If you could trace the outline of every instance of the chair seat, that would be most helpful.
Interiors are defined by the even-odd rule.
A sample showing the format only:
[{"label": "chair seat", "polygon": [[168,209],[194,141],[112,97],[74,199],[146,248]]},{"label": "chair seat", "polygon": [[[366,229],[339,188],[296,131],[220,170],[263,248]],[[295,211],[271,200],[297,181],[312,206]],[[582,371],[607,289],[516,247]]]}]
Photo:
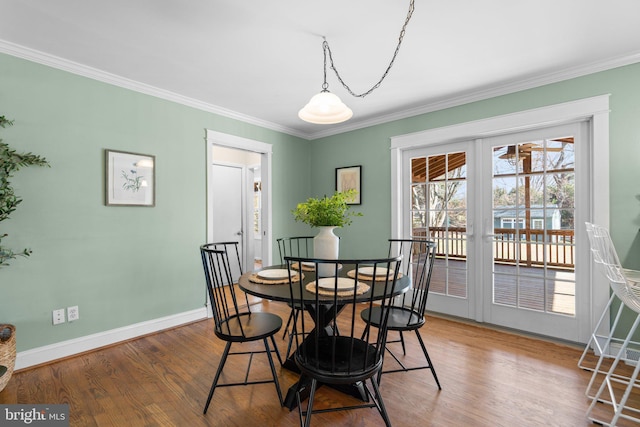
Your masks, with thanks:
[{"label": "chair seat", "polygon": [[[411,330],[420,328],[425,322],[424,317],[418,313],[409,309],[402,307],[392,307],[389,309],[388,330]],[[380,327],[382,310],[378,307],[374,307],[370,309],[368,308],[361,312],[361,318],[375,327]],[[371,310],[371,318],[369,321],[369,313]]]},{"label": "chair seat", "polygon": [[[364,380],[374,375],[382,366],[382,359],[376,356],[376,347],[364,341],[346,336],[337,336],[333,337],[322,337],[318,339],[317,355],[315,340],[307,340],[299,348],[295,356],[296,363],[303,374],[310,375],[322,382],[336,384],[352,383]],[[306,361],[301,356],[301,352],[306,352]]]},{"label": "chair seat", "polygon": [[282,319],[275,314],[259,312],[245,313],[233,316],[222,322],[220,329],[215,329],[216,336],[223,340],[233,342],[245,342],[259,340],[271,336],[279,331],[282,326]]}]

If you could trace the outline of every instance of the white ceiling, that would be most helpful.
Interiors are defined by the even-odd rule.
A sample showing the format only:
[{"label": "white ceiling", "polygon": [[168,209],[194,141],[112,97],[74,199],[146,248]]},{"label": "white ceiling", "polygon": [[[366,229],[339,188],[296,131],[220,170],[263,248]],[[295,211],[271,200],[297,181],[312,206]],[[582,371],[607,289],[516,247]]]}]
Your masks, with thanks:
[{"label": "white ceiling", "polygon": [[640,0],[538,0],[531,3],[511,0],[416,0],[415,10],[395,65],[382,85],[366,98],[352,98],[328,69],[329,89],[353,109],[354,118],[339,125],[317,125],[301,122],[296,113],[322,87],[322,36],[326,36],[333,52],[335,64],[348,85],[356,92],[365,92],[380,78],[392,57],[410,0],[107,0],[0,0],[0,51],[153,94],[299,136],[311,139],[514,91],[640,61]]}]

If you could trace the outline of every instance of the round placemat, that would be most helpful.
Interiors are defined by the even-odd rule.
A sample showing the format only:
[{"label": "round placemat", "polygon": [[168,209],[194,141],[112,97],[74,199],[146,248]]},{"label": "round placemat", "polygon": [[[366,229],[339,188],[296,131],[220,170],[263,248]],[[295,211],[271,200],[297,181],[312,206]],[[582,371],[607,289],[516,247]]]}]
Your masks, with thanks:
[{"label": "round placemat", "polygon": [[[315,271],[315,265],[310,266],[308,265],[304,265],[303,263],[302,267],[302,271]],[[300,270],[299,265],[300,264],[296,262],[296,263],[291,264],[291,268],[298,270]]]},{"label": "round placemat", "polygon": [[[315,271],[315,264],[312,266],[304,265],[303,263],[302,267],[302,271]],[[291,264],[291,268],[298,270],[299,270],[297,261],[296,263]],[[341,270],[343,266],[342,264],[338,264],[338,270]]]},{"label": "round placemat", "polygon": [[[249,277],[249,281],[254,283],[263,284],[289,284],[289,279],[288,277],[280,279],[267,279],[259,277],[257,273],[252,273]],[[296,282],[300,280],[300,276],[304,277],[304,273],[297,273],[294,275],[292,275],[292,281]]]},{"label": "round placemat", "polygon": [[[375,277],[375,281],[385,281],[387,278],[392,279],[393,277],[393,272],[391,272],[386,276],[378,275]],[[367,275],[360,273],[357,276],[357,277],[362,280],[371,281],[373,280],[373,276]],[[354,269],[347,272],[347,276],[351,278],[356,278],[356,271],[355,269]],[[399,272],[397,277],[398,279],[402,277],[402,273]]]},{"label": "round placemat", "polygon": [[[317,293],[320,295],[329,296],[333,296],[337,294],[337,296],[346,297],[353,295],[353,290],[341,291],[335,293],[334,291],[325,289],[318,289],[315,280],[306,285],[306,290],[313,293]],[[356,294],[359,295],[366,293],[370,288],[370,286],[361,282],[357,282]]]}]

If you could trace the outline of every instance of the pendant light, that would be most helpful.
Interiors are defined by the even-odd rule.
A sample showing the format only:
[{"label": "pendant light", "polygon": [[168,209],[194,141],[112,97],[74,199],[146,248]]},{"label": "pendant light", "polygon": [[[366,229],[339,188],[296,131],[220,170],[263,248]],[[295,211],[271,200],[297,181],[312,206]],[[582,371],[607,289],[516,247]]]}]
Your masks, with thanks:
[{"label": "pendant light", "polygon": [[404,24],[401,30],[397,46],[389,65],[378,82],[369,90],[361,94],[355,94],[343,80],[337,70],[334,64],[331,51],[328,43],[323,36],[324,74],[324,79],[321,92],[313,96],[311,99],[298,113],[299,118],[310,123],[321,124],[334,124],[343,122],[350,119],[353,115],[352,110],[341,101],[339,97],[328,90],[327,76],[327,56],[338,79],[343,86],[352,96],[363,98],[378,88],[389,72],[396,58],[403,40],[406,28],[410,20],[414,10],[414,0],[410,0],[409,10]]}]

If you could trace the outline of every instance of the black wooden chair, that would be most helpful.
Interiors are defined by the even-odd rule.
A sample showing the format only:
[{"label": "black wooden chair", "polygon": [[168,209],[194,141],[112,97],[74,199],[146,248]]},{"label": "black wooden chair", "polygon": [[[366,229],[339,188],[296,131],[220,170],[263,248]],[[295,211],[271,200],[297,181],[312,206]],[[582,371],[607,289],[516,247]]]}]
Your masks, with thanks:
[{"label": "black wooden chair", "polygon": [[[307,316],[301,316],[300,321],[292,327],[300,332],[294,335],[295,347],[293,358],[301,373],[296,390],[297,405],[299,409],[301,425],[309,426],[313,413],[328,412],[361,408],[377,408],[387,427],[391,424],[379,391],[377,375],[382,367],[386,333],[387,310],[390,298],[375,300],[372,286],[376,287],[377,295],[390,296],[395,288],[400,266],[401,257],[385,259],[355,260],[323,260],[295,257],[284,257],[290,273],[291,306],[298,309],[305,308],[312,322],[307,321]],[[355,386],[364,401],[360,404],[314,410],[314,398],[318,384],[325,384],[338,388]],[[375,305],[381,317],[379,324],[381,333],[374,334],[366,333],[360,337],[360,331],[363,326],[359,317],[359,308],[364,304],[371,310]],[[291,278],[298,272],[291,267],[297,263],[313,263],[317,272],[320,265],[329,267],[335,273],[328,277],[317,278],[314,272],[307,273],[312,280],[299,280],[294,282]],[[301,395],[309,395],[306,410],[301,405]],[[340,334],[337,329],[337,318],[340,314]],[[373,389],[372,393],[367,384],[368,379]]]},{"label": "black wooden chair", "polygon": [[[394,340],[385,339],[386,343],[401,342],[403,352],[406,356],[406,351],[403,332],[414,331],[420,344],[426,361],[426,365],[407,367],[387,346],[387,351],[395,360],[400,367],[396,369],[381,370],[379,375],[393,372],[410,371],[424,369],[430,369],[439,390],[441,386],[424,342],[419,332],[420,328],[426,323],[424,313],[425,313],[432,271],[435,258],[436,246],[435,242],[421,239],[389,239],[389,255],[403,255],[402,274],[409,276],[412,282],[411,290],[401,297],[395,299],[389,311],[389,318],[386,331],[397,331],[400,339]],[[380,328],[382,312],[378,307],[362,310],[361,317],[367,324],[365,332],[371,327]]]},{"label": "black wooden chair", "polygon": [[[222,278],[223,282],[222,283],[223,286],[236,286],[238,279],[244,272],[243,265],[240,254],[239,242],[235,241],[224,241],[222,242],[208,243],[208,249],[221,250],[225,252],[225,257],[229,266],[230,274]],[[248,295],[243,292],[245,301],[247,306],[249,305]]]},{"label": "black wooden chair", "polygon": [[[216,249],[221,244],[207,244],[200,247],[207,288],[215,325],[214,330],[217,337],[227,343],[217,369],[203,412],[206,413],[216,388],[253,384],[274,383],[281,405],[283,400],[271,352],[275,351],[281,364],[282,361],[275,342],[274,335],[278,333],[282,326],[282,319],[277,315],[261,312],[251,312],[249,304],[245,309],[239,309],[236,293],[233,284],[232,271],[227,250]],[[218,384],[219,379],[229,355],[250,354],[246,375],[243,382]],[[255,353],[266,353],[272,373],[272,379],[259,381],[247,381],[252,359]],[[258,351],[230,352],[231,344],[236,343],[243,343],[262,340],[264,344],[265,351]],[[274,349],[270,349],[268,338],[271,339]]]},{"label": "black wooden chair", "polygon": [[[313,236],[302,236],[298,237],[277,238],[277,241],[281,264],[285,264],[285,256],[296,257],[303,257],[308,258],[313,256]],[[288,335],[288,341],[287,350],[285,354],[285,358],[288,358],[290,353],[293,341],[293,328],[289,331],[292,321],[295,325],[302,310],[295,309],[289,305],[291,308],[289,316],[284,329],[283,338],[284,340]]]}]

